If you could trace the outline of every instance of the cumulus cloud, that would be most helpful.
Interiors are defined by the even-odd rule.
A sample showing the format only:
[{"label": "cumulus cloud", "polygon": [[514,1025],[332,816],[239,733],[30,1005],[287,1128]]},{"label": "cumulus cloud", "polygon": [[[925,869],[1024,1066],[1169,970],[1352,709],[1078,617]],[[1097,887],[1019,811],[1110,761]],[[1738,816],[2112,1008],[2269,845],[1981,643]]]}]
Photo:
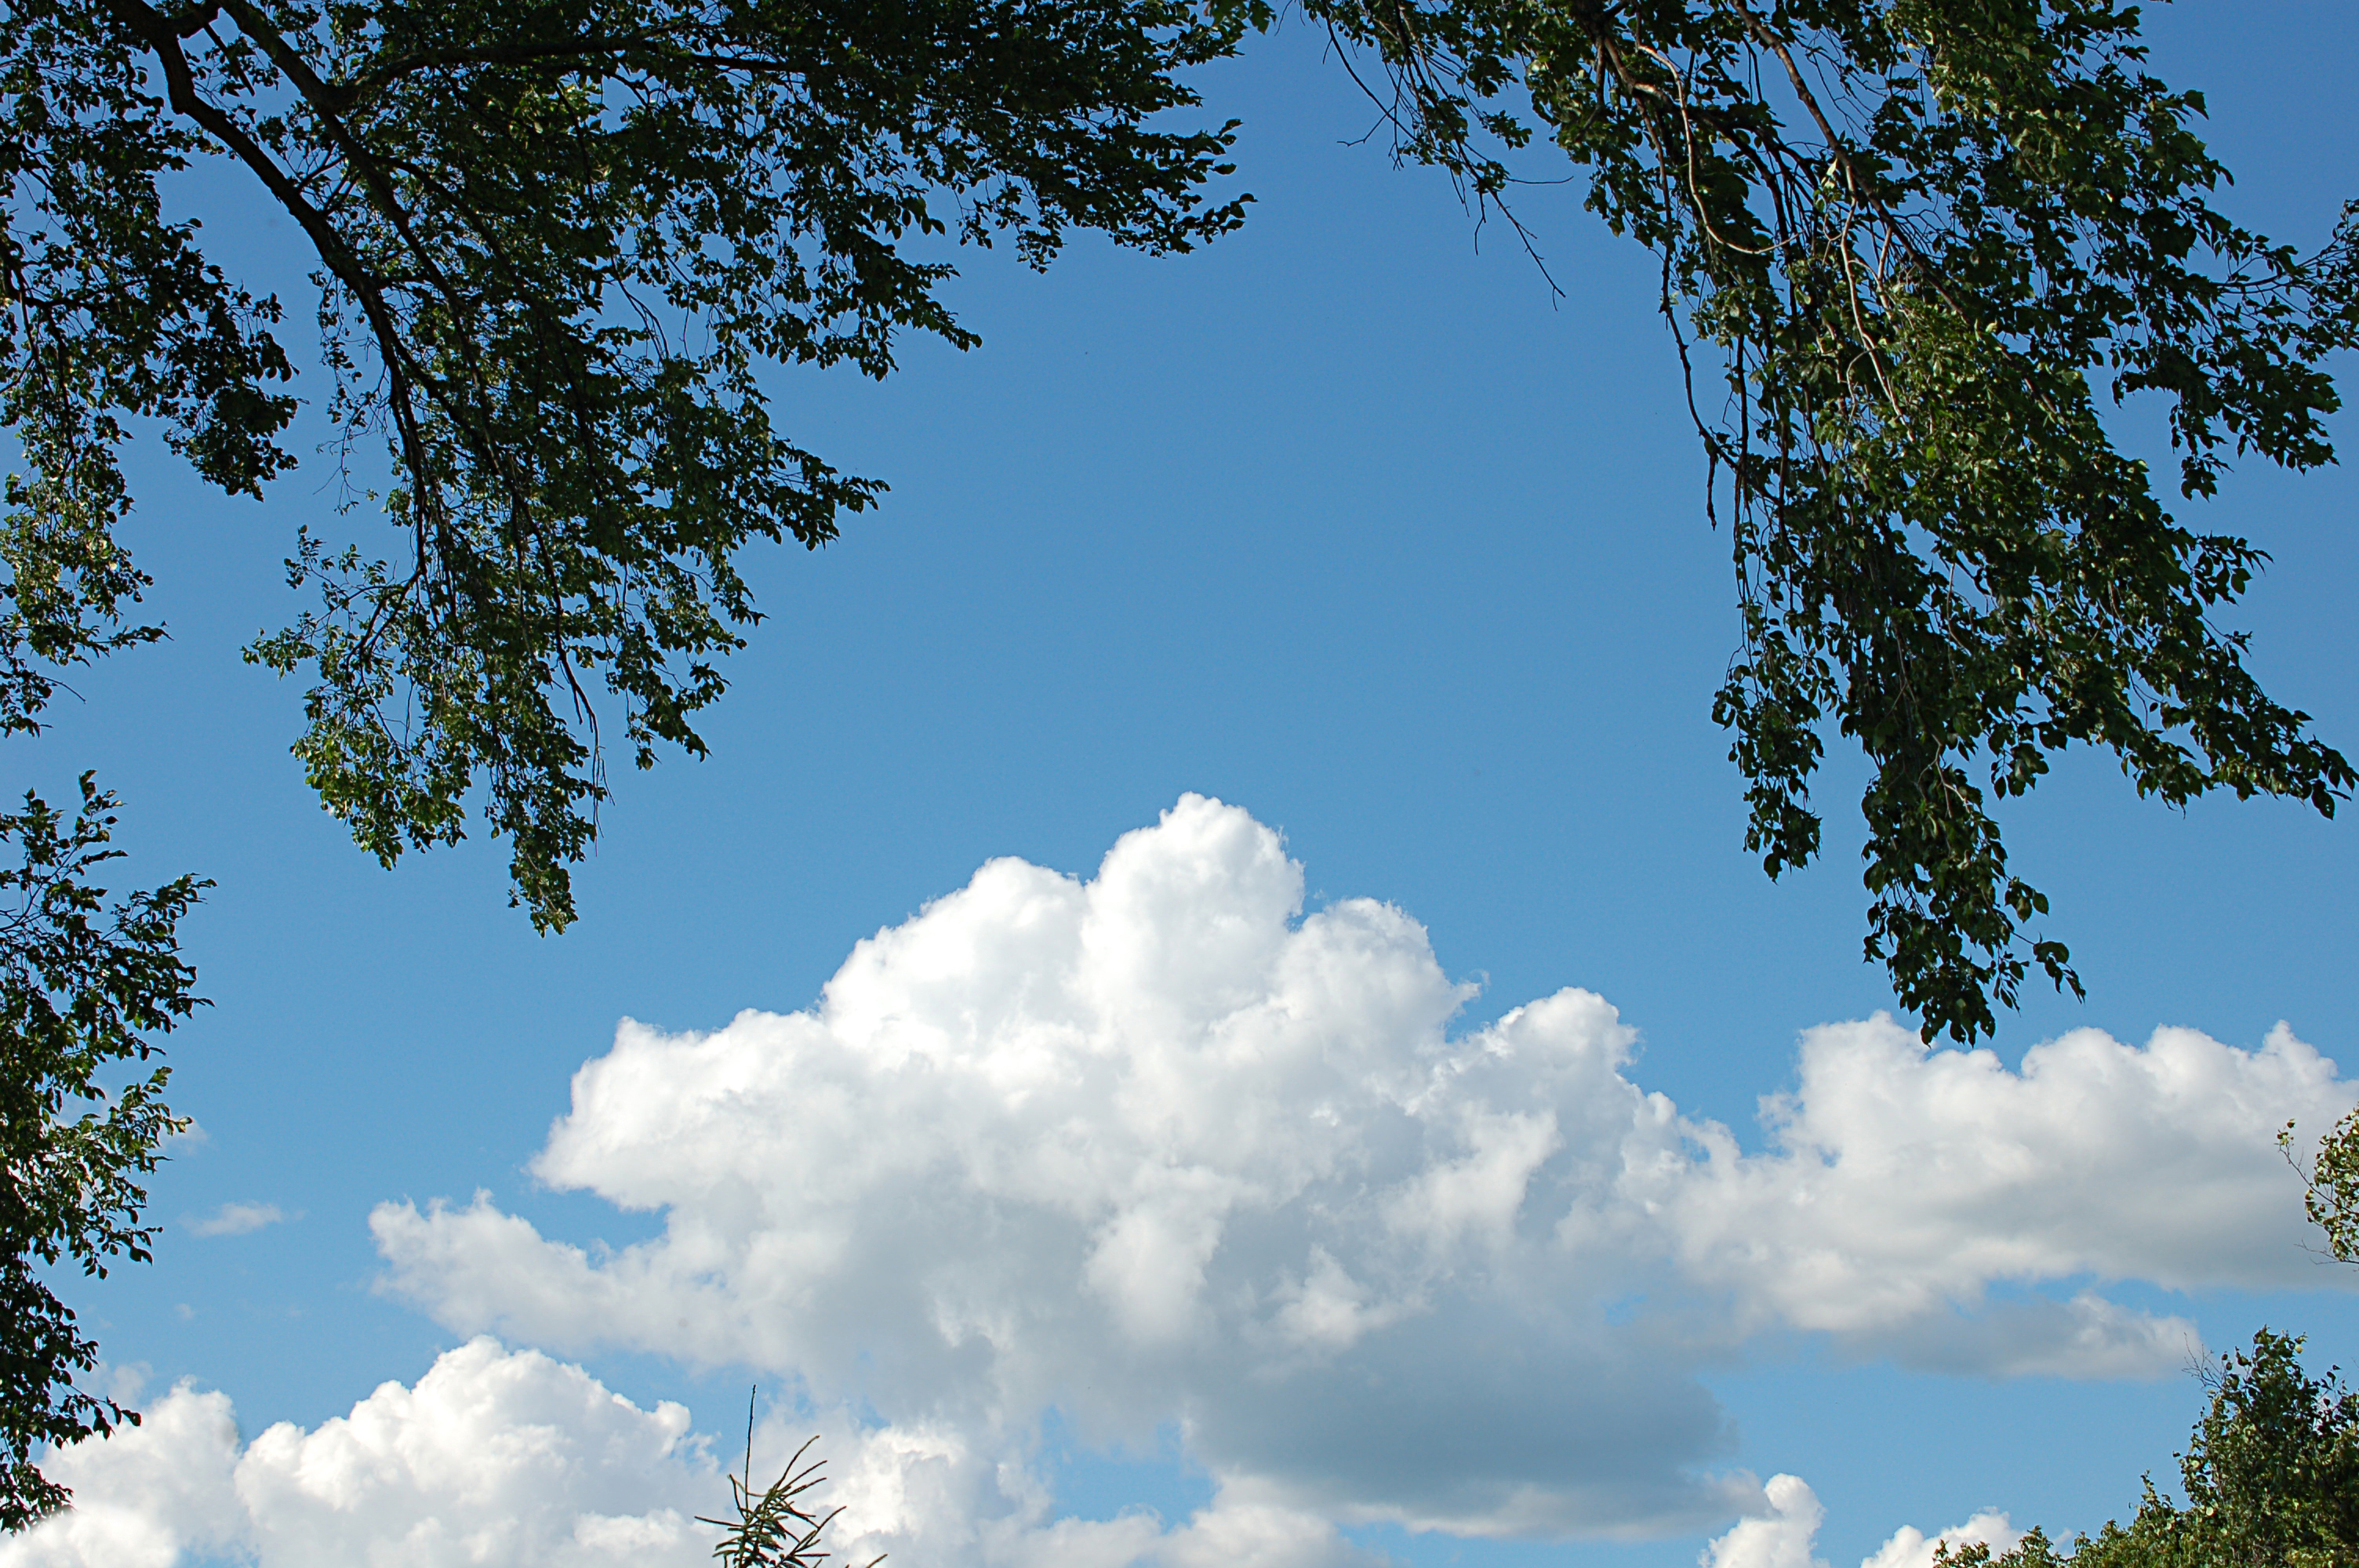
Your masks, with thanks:
[{"label": "cumulus cloud", "polygon": [[[1765,1509],[1744,1519],[1709,1544],[1700,1558],[1701,1568],[1827,1568],[1814,1554],[1816,1534],[1825,1513],[1813,1490],[1799,1476],[1782,1474],[1773,1476],[1764,1488]],[[1938,1548],[1983,1543],[1997,1553],[2009,1550],[2023,1538],[2004,1513],[1985,1512],[1930,1538],[1915,1527],[1903,1527],[1862,1563],[1861,1568],[1932,1568]]]},{"label": "cumulus cloud", "polygon": [[1952,1549],[1970,1544],[1986,1544],[1995,1555],[2009,1551],[2023,1539],[2023,1532],[2014,1529],[2006,1513],[1987,1510],[1930,1539],[1914,1527],[1904,1527],[1863,1562],[1862,1568],[1933,1568],[1939,1548],[1945,1545]]},{"label": "cumulus cloud", "polygon": [[288,1217],[276,1204],[231,1202],[224,1204],[211,1216],[185,1222],[193,1233],[202,1238],[245,1235],[284,1221]]},{"label": "cumulus cloud", "polygon": [[[2168,1285],[2292,1283],[2308,1271],[2299,1206],[2270,1139],[2288,1116],[2317,1128],[2349,1108],[2353,1095],[2330,1063],[2278,1024],[2258,1052],[2235,1051],[2190,1030],[2162,1028],[2140,1049],[2085,1029],[2032,1048],[2014,1073],[1989,1052],[1926,1051],[1912,1033],[1884,1020],[1812,1029],[1802,1038],[1799,1087],[1764,1103],[1775,1154],[1748,1159],[1723,1128],[1691,1129],[1704,1159],[1658,1168],[1672,1242],[1690,1278],[1723,1282],[1762,1312],[1805,1328],[1874,1334],[1925,1318],[1946,1302],[1974,1301],[1986,1282],[2094,1276]],[[2094,1346],[2117,1336],[2118,1310],[2084,1297],[2059,1319],[2072,1339]]]},{"label": "cumulus cloud", "polygon": [[[842,1562],[866,1563],[883,1552],[904,1563],[977,1563],[995,1568],[1383,1568],[1386,1560],[1351,1542],[1332,1519],[1245,1482],[1223,1485],[1210,1503],[1183,1520],[1168,1522],[1151,1509],[1131,1509],[1108,1520],[1058,1516],[1053,1494],[1031,1466],[1009,1462],[1004,1448],[947,1423],[929,1422],[864,1429],[837,1411],[820,1416],[818,1451],[830,1454],[828,1503],[843,1508],[833,1532]],[[772,1421],[756,1447],[773,1450],[789,1434],[785,1423]]]},{"label": "cumulus cloud", "polygon": [[1826,1568],[1813,1554],[1816,1535],[1825,1512],[1811,1488],[1796,1475],[1774,1475],[1764,1489],[1765,1510],[1741,1519],[1723,1535],[1711,1541],[1699,1560],[1703,1568]]},{"label": "cumulus cloud", "polygon": [[1072,1536],[1075,1563],[1186,1552],[1215,1530],[1330,1541],[1325,1521],[1386,1520],[1473,1534],[1632,1533],[1701,1527],[1764,1503],[1749,1476],[1724,1471],[1725,1422],[1691,1369],[1765,1331],[1817,1332],[1854,1351],[1960,1370],[2116,1378],[2180,1367],[2193,1328],[2108,1300],[2103,1285],[2313,1282],[2291,1180],[2270,1140],[2288,1116],[2322,1128],[2354,1100],[2331,1063],[2280,1026],[2256,1052],[2166,1029],[2139,1047],[2086,1030],[2036,1048],[2012,1071],[1989,1052],[1932,1051],[1886,1017],[1807,1033],[1791,1092],[1765,1100],[1756,1148],[1631,1081],[1632,1033],[1601,997],[1568,989],[1453,1039],[1448,1026],[1472,991],[1445,977],[1414,919],[1366,899],[1301,914],[1303,878],[1276,834],[1236,808],[1191,795],[1116,845],[1089,881],[1003,859],[909,921],[861,943],[809,1011],[744,1014],[716,1033],[669,1036],[626,1021],[608,1054],[585,1065],[534,1169],[543,1182],[666,1217],[661,1236],[615,1251],[545,1237],[491,1201],[382,1206],[371,1218],[391,1286],[461,1332],[492,1329],[566,1351],[612,1346],[793,1373],[822,1408],[857,1402],[933,1457],[929,1476],[975,1518],[1037,1520],[1011,1481],[1041,1411],[1057,1406],[1092,1441],[1139,1440],[1174,1422],[1221,1488],[1217,1516],[1162,1534],[1111,1520]]},{"label": "cumulus cloud", "polygon": [[[697,1519],[728,1513],[729,1483],[681,1405],[667,1402],[646,1411],[614,1394],[581,1368],[480,1337],[441,1356],[414,1388],[388,1381],[341,1416],[309,1430],[280,1422],[242,1444],[229,1397],[181,1384],[154,1404],[140,1425],[48,1455],[42,1468],[74,1490],[73,1507],[24,1533],[0,1540],[0,1568],[166,1568],[226,1559],[273,1568],[360,1563],[387,1568],[682,1568],[709,1563],[718,1531]],[[1052,1518],[1053,1499],[1027,1469],[1007,1467],[961,1433],[940,1425],[861,1426],[838,1410],[810,1423],[774,1410],[754,1435],[756,1483],[764,1484],[812,1432],[828,1476],[813,1496],[821,1508],[842,1508],[827,1536],[838,1560],[863,1563],[889,1550],[913,1561],[1052,1568],[1380,1568],[1325,1518],[1232,1487],[1173,1528],[1145,1509],[1104,1520]]]},{"label": "cumulus cloud", "polygon": [[726,1499],[717,1466],[688,1434],[688,1411],[669,1402],[646,1411],[611,1393],[579,1368],[481,1337],[440,1357],[414,1389],[388,1381],[343,1415],[308,1431],[282,1422],[241,1445],[229,1397],[180,1385],[148,1410],[141,1425],[50,1454],[42,1468],[75,1492],[74,1507],[20,1535],[0,1540],[0,1568],[168,1568],[194,1557],[233,1556],[268,1568],[341,1563],[450,1568],[494,1563],[522,1568],[596,1568],[603,1563],[686,1567],[709,1562],[713,1532],[692,1520]]}]

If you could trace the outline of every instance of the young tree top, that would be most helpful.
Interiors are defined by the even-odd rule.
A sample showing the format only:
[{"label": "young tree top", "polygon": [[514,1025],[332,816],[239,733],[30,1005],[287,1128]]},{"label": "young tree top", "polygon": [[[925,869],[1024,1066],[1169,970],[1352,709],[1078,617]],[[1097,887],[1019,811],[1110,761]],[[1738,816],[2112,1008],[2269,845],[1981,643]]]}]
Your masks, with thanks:
[{"label": "young tree top", "polygon": [[2180,1461],[2185,1506],[2172,1505],[2147,1478],[2138,1508],[2126,1528],[2114,1520],[2060,1554],[2038,1528],[2001,1555],[1980,1543],[1935,1550],[1935,1568],[2338,1568],[2359,1560],[2359,1399],[2343,1387],[2334,1368],[2315,1379],[2300,1364],[2301,1338],[2259,1329],[2249,1350],[2224,1355],[2201,1372],[2212,1396]]}]

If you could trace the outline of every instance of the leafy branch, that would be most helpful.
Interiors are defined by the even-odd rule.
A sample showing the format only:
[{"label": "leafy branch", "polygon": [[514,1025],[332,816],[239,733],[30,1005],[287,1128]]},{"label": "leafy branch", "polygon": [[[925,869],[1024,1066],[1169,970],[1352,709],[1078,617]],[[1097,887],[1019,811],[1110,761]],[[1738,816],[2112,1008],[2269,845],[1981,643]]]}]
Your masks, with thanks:
[{"label": "leafy branch", "polygon": [[[2163,509],[2144,464],[2115,449],[2100,405],[2158,393],[2180,460],[2181,497],[2208,499],[2238,453],[2303,470],[2334,460],[2326,420],[2341,405],[2325,361],[2359,343],[2359,207],[2346,207],[2325,245],[2307,256],[2235,224],[2210,204],[2226,172],[2190,128],[2203,102],[2147,74],[2136,9],[2105,0],[2054,0],[1997,7],[1943,0],[1688,0],[1647,6],[1572,0],[1307,0],[1310,12],[1389,73],[1396,157],[1446,169],[1479,211],[1505,210],[1516,151],[1544,139],[1589,173],[1588,208],[1660,257],[1661,294],[1706,461],[1705,514],[1729,524],[1741,640],[1713,708],[1747,787],[1747,844],[1774,878],[1818,855],[1823,825],[1810,791],[1832,730],[1868,757],[1863,879],[1871,896],[1865,947],[1931,1039],[1986,1036],[2032,970],[2079,992],[2066,945],[2033,930],[2049,902],[2009,867],[1995,803],[2027,793],[2070,746],[2111,750],[2138,792],[2178,806],[2213,790],[2293,797],[2331,817],[2359,775],[2245,669],[2244,636],[2214,626],[2267,558],[2245,538],[2191,531]],[[1726,395],[1716,415],[1698,397],[1695,345],[1719,358]]]}]

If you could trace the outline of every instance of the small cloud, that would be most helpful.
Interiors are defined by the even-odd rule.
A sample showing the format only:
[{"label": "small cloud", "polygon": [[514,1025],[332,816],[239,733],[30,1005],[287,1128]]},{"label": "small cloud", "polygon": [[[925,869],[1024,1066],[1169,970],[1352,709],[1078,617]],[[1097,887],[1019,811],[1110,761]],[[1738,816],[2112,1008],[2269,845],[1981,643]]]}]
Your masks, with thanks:
[{"label": "small cloud", "polygon": [[276,1204],[226,1203],[210,1217],[185,1222],[194,1234],[203,1237],[234,1236],[247,1234],[289,1218]]},{"label": "small cloud", "polygon": [[178,1317],[183,1322],[192,1320],[196,1314],[192,1306],[185,1303],[176,1304],[174,1311]]}]

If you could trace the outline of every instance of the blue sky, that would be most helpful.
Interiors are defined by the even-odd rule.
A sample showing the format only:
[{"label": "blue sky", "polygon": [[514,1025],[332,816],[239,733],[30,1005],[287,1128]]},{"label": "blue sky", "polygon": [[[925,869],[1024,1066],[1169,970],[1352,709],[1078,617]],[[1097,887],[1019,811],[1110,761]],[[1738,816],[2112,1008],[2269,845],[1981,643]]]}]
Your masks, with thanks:
[{"label": "blue sky", "polygon": [[[1203,77],[1210,114],[1243,119],[1239,183],[1258,198],[1245,231],[1192,257],[1145,260],[1083,240],[1044,277],[1003,253],[966,255],[951,297],[985,344],[967,355],[913,341],[897,376],[777,375],[779,422],[797,441],[894,490],[825,552],[763,555],[751,572],[768,614],[709,730],[712,759],[618,775],[573,932],[544,940],[506,904],[502,848],[480,843],[380,871],[317,808],[288,756],[300,692],[238,662],[239,645],[294,612],[276,563],[327,500],[316,464],[252,504],[202,495],[154,450],[136,455],[136,546],[174,640],[91,674],[50,735],[11,754],[54,797],[86,765],[123,795],[136,875],[196,869],[220,884],[186,932],[212,1010],[173,1040],[176,1102],[203,1127],[154,1184],[158,1260],[71,1293],[116,1363],[226,1398],[246,1439],[282,1421],[314,1431],[391,1379],[411,1386],[473,1330],[442,1283],[392,1291],[372,1211],[488,1192],[496,1211],[573,1244],[660,1242],[667,1216],[554,1187],[531,1170],[582,1064],[606,1054],[624,1017],[668,1033],[720,1030],[743,1010],[806,1010],[862,939],[908,921],[1002,855],[1087,879],[1119,838],[1198,791],[1283,834],[1310,913],[1385,900],[1428,933],[1440,975],[1481,985],[1449,1027],[1455,1039],[1569,985],[1600,993],[1638,1037],[1621,1075],[1767,1156],[1759,1098],[1799,1087],[1798,1035],[1890,1005],[1879,971],[1862,967],[1850,759],[1832,753],[1826,862],[1773,887],[1742,850],[1740,790],[1707,708],[1734,635],[1724,542],[1703,524],[1700,470],[1644,255],[1603,234],[1563,191],[1535,191],[1527,208],[1563,299],[1496,227],[1478,234],[1439,178],[1389,168],[1348,82],[1298,26]],[[1802,1476],[1826,1509],[1815,1550],[1845,1568],[1908,1523],[1933,1531],[1988,1508],[2066,1535],[2132,1508],[2141,1470],[2168,1476],[2201,1391],[2170,1367],[2096,1379],[1943,1370],[1920,1322],[1904,1350],[1792,1313],[1634,1373],[1626,1406],[1694,1389],[1723,1433],[1703,1469]],[[2007,818],[2017,865],[2049,893],[2091,994],[2085,1005],[2038,994],[2001,1029],[2001,1061],[2083,1025],[2136,1047],[2167,1025],[2255,1052],[2278,1020],[2329,1058],[2359,1051],[2352,828],[2282,804],[2142,805],[2104,759],[2080,758]],[[2358,182],[2346,13],[2326,3],[2158,7],[2152,23],[2162,74],[2205,88],[2240,217],[2312,243]],[[2230,482],[2201,524],[2249,534],[2277,558],[2240,613],[2265,679],[2348,750],[2359,735],[2352,477],[2253,470]],[[2216,1351],[2264,1323],[2307,1330],[2323,1359],[2359,1360],[2359,1319],[2340,1273],[2268,1266],[2176,1291],[2166,1269],[2091,1267],[1957,1307],[1961,1325],[2095,1285],[2129,1312],[2191,1321]],[[1123,1409],[1153,1433],[1122,1453],[1093,1452],[1087,1421],[1050,1413],[1032,1461],[1058,1516],[1103,1519],[1142,1503],[1176,1527],[1252,1445],[1208,1462],[1151,1390]],[[546,1349],[643,1408],[677,1399],[725,1449],[748,1380],[788,1381],[728,1343],[550,1332]],[[1471,1536],[1346,1519],[1349,1541],[1414,1563],[1688,1563],[1734,1509],[1641,1539]],[[299,299],[295,235],[256,210],[210,225],[224,254]],[[894,1419],[849,1369],[799,1368],[806,1387],[850,1388],[855,1425]],[[198,1234],[227,1204],[271,1205],[284,1218],[244,1234]],[[1461,1356],[1487,1318],[1435,1315]],[[2114,1168],[2085,1198],[2094,1214],[2139,1173]],[[492,1325],[516,1352],[538,1345],[513,1310]],[[2174,1168],[2176,1124],[2155,1124],[2157,1169]]]}]

